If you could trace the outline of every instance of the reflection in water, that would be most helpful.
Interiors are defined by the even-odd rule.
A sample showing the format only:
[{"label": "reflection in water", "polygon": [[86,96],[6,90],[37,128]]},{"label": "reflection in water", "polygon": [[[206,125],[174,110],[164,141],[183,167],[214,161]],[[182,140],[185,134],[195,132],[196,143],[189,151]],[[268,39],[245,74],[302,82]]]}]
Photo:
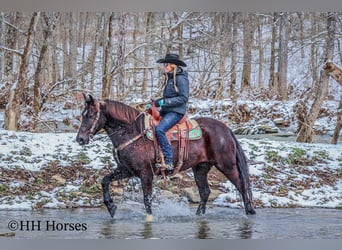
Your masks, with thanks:
[{"label": "reflection in water", "polygon": [[247,220],[243,220],[240,224],[238,229],[237,231],[239,238],[244,239],[251,239],[252,237],[253,230],[252,229],[251,221]]},{"label": "reflection in water", "polygon": [[102,224],[104,225],[101,228],[101,233],[100,231],[101,235],[102,235],[106,238],[111,238],[114,234],[113,230],[114,220],[112,219],[108,219],[110,220],[105,220]]},{"label": "reflection in water", "polygon": [[144,225],[143,234],[143,238],[145,239],[149,239],[153,238],[152,229],[152,223],[150,222],[145,222]]},{"label": "reflection in water", "polygon": [[208,224],[209,224],[207,220],[200,220],[197,224],[198,228],[198,232],[197,237],[199,239],[209,239],[208,234],[210,230],[210,228]]},{"label": "reflection in water", "polygon": [[195,209],[190,210],[191,215],[185,210],[181,210],[175,215],[168,212],[156,214],[155,221],[150,223],[144,222],[145,214],[143,208],[139,210],[131,204],[118,212],[114,219],[110,218],[107,211],[102,209],[49,210],[39,211],[0,211],[0,232],[9,232],[8,225],[9,221],[24,218],[29,218],[33,221],[42,221],[53,220],[57,223],[87,223],[87,231],[36,231],[16,231],[14,238],[39,239],[49,238],[60,239],[94,239],[98,238],[121,239],[251,239],[323,239],[342,239],[342,214],[340,210],[334,209],[259,209],[256,216],[245,216],[242,210],[215,207],[211,208],[205,216],[201,217],[195,216]]}]

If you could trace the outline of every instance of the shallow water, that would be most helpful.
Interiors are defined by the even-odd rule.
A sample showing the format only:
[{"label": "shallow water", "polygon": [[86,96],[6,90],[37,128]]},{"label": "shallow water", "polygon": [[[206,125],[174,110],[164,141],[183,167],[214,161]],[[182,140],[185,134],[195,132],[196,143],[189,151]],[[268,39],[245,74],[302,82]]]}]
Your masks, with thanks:
[{"label": "shallow water", "polygon": [[334,209],[307,208],[303,209],[257,209],[257,215],[245,216],[243,209],[236,209],[221,207],[209,207],[205,216],[195,216],[196,208],[183,204],[163,204],[154,208],[154,221],[146,224],[144,209],[141,204],[133,202],[127,202],[119,205],[113,220],[104,208],[75,209],[32,211],[0,211],[0,233],[12,232],[12,238],[58,238],[63,239],[68,238],[75,239],[86,238],[96,239],[100,238],[121,239],[295,239],[342,239],[342,211]]}]

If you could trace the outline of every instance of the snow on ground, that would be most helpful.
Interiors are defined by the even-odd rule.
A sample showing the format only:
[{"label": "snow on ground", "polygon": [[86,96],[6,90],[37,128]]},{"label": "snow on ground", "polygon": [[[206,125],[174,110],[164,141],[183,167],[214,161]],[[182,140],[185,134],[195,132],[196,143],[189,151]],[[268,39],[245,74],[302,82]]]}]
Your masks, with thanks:
[{"label": "snow on ground", "polygon": [[[306,144],[283,141],[279,142],[266,139],[251,139],[241,138],[239,140],[249,160],[253,195],[257,207],[287,207],[291,206],[310,207],[324,207],[331,208],[342,207],[342,144],[333,145],[329,144]],[[75,140],[76,133],[36,133],[7,131],[0,129],[0,169],[13,169],[17,171],[21,169],[28,171],[38,171],[54,163],[60,171],[77,162],[81,162],[83,167],[94,170],[100,170],[109,165],[115,166],[112,156],[112,145],[105,135],[97,135],[89,145],[83,146],[78,145]],[[65,180],[65,184],[57,187],[48,192],[43,190],[28,199],[27,195],[18,195],[8,201],[5,192],[1,193],[1,186],[5,185],[6,180],[0,177],[0,195],[0,209],[32,209],[37,202],[44,202],[44,208],[62,208],[67,206],[55,197],[63,192],[67,196],[80,191],[80,183],[76,180]],[[235,189],[229,181],[221,183],[222,189],[225,193],[218,196],[213,205],[239,207],[241,203]],[[20,180],[11,180],[7,188],[13,190],[23,184]],[[77,200],[80,206],[90,205],[87,197]],[[101,200],[96,203],[101,205]]]},{"label": "snow on ground", "polygon": [[105,135],[98,135],[97,138],[102,138],[107,141],[98,140],[93,141],[88,145],[80,147],[76,141],[76,133],[41,133],[19,132],[0,130],[0,158],[1,160],[0,167],[9,168],[21,168],[32,171],[38,171],[42,167],[48,165],[50,162],[57,161],[59,166],[69,166],[75,161],[82,161],[85,166],[97,169],[104,167],[110,163],[115,164],[111,157],[112,148],[110,140],[106,140]]}]

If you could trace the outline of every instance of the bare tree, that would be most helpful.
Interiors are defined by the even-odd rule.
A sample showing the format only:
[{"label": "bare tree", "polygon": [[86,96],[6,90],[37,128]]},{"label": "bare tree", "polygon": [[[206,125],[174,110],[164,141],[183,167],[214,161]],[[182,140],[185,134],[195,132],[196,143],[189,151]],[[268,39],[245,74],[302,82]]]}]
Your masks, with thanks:
[{"label": "bare tree", "polygon": [[258,17],[258,25],[257,29],[258,33],[257,32],[258,37],[258,41],[259,59],[259,68],[258,81],[258,85],[259,89],[263,89],[264,87],[263,71],[264,59],[264,50],[263,33],[262,28],[263,26],[262,19],[259,15]]},{"label": "bare tree", "polygon": [[34,115],[37,117],[40,110],[42,104],[41,95],[41,84],[42,86],[41,80],[42,64],[46,54],[48,47],[48,40],[51,36],[52,33],[55,28],[56,22],[59,17],[59,13],[55,13],[49,14],[44,12],[42,13],[42,17],[40,20],[42,21],[43,31],[43,38],[42,45],[40,51],[34,76],[34,90],[33,105]]},{"label": "bare tree", "polygon": [[[109,70],[111,65],[110,56],[112,49],[113,32],[114,12],[112,12],[109,17],[108,24],[108,26],[106,24],[103,34],[104,48],[103,48],[102,79],[102,99],[109,98],[111,89],[110,82],[111,78],[110,77]],[[107,26],[108,28],[106,29]]]},{"label": "bare tree", "polygon": [[78,27],[78,23],[77,21],[78,17],[78,13],[76,12],[71,12],[70,15],[69,37],[69,58],[70,56],[68,68],[69,70],[68,74],[69,73],[68,77],[74,82],[74,80],[77,74],[77,51],[78,31],[77,33]]},{"label": "bare tree", "polygon": [[280,15],[280,25],[279,32],[280,36],[279,43],[279,51],[278,72],[278,97],[282,100],[287,100],[288,97],[287,92],[287,80],[288,58],[288,48],[289,30],[289,26],[288,13],[285,12]]},{"label": "bare tree", "polygon": [[116,56],[117,56],[114,67],[111,71],[111,73],[112,79],[115,74],[117,74],[116,81],[117,82],[116,87],[116,96],[120,98],[121,97],[125,96],[125,61],[126,43],[125,39],[126,35],[126,30],[127,14],[125,13],[121,13],[119,19],[119,28],[118,45],[117,52]]},{"label": "bare tree", "polygon": [[35,30],[38,17],[38,12],[33,12],[27,32],[26,44],[23,53],[21,57],[21,62],[19,72],[18,80],[11,89],[8,104],[5,111],[5,129],[10,130],[18,130],[18,124],[20,117],[20,109],[21,99],[25,86],[27,82],[27,72],[28,68],[29,56],[31,52],[31,48],[33,43],[34,35]]},{"label": "bare tree", "polygon": [[[144,49],[144,67],[148,67],[147,66],[149,62],[149,57],[151,48],[152,30],[153,30],[152,27],[154,17],[154,13],[152,12],[148,12],[147,14],[146,12],[145,31],[145,41],[146,45]],[[142,87],[142,93],[147,93],[147,85],[148,73],[148,69],[144,68],[143,74]]]},{"label": "bare tree", "polygon": [[245,14],[243,30],[243,51],[244,49],[243,64],[242,78],[241,87],[241,92],[243,92],[251,87],[251,73],[252,55],[253,35],[254,31],[253,27],[252,14],[248,13],[249,14]]},{"label": "bare tree", "polygon": [[[327,72],[322,69],[320,73],[320,80],[315,85],[315,97],[312,105],[308,112],[305,115],[303,124],[301,124],[297,138],[297,142],[306,142],[310,143],[313,142],[313,138],[314,134],[313,125],[317,118],[322,105],[327,96],[328,92],[328,84],[329,76]],[[327,16],[327,31],[326,42],[325,57],[325,61],[332,61],[333,57],[334,47],[335,32],[336,26],[336,20],[335,13],[329,12]]]},{"label": "bare tree", "polygon": [[310,54],[311,52],[310,59],[310,64],[311,68],[312,80],[313,82],[317,82],[319,79],[318,80],[317,67],[317,45],[315,41],[317,34],[317,20],[316,13],[311,13],[310,17],[311,25],[311,32],[310,30],[311,39]]},{"label": "bare tree", "polygon": [[272,95],[275,95],[277,91],[278,87],[278,79],[277,75],[275,71],[276,54],[277,28],[277,24],[276,26],[278,15],[279,14],[275,13],[273,15],[272,29],[271,48],[270,62],[270,66],[269,75],[270,73],[269,81],[269,85]]},{"label": "bare tree", "polygon": [[221,13],[219,16],[220,20],[220,24],[218,27],[220,28],[219,39],[219,48],[220,52],[219,59],[219,66],[218,85],[217,90],[216,99],[222,99],[225,92],[223,87],[227,86],[227,63],[229,50],[226,48],[229,47],[229,38],[227,30],[228,30],[229,24],[229,17],[228,13]]},{"label": "bare tree", "polygon": [[4,44],[6,49],[4,52],[4,77],[8,78],[15,75],[15,73],[13,69],[14,61],[14,55],[16,50],[16,46],[18,39],[18,34],[19,32],[17,27],[15,26],[18,24],[20,17],[20,13],[18,12],[13,12],[5,15],[8,18],[9,22],[6,22],[6,28],[4,28],[5,35],[4,38]]},{"label": "bare tree", "polygon": [[94,91],[95,71],[95,62],[97,51],[99,47],[99,35],[104,32],[103,31],[104,28],[103,25],[104,20],[103,15],[104,14],[100,13],[95,16],[97,17],[96,24],[96,29],[94,37],[92,41],[92,45],[91,50],[88,57],[87,62],[87,68],[89,69],[90,77],[91,77],[90,82],[89,90],[93,95]]},{"label": "bare tree", "polygon": [[234,14],[233,12],[231,31],[232,29],[232,35],[231,54],[231,71],[230,94],[235,100],[236,90],[236,78],[237,78],[236,74],[237,54],[238,33],[238,16],[239,14],[235,12]]}]

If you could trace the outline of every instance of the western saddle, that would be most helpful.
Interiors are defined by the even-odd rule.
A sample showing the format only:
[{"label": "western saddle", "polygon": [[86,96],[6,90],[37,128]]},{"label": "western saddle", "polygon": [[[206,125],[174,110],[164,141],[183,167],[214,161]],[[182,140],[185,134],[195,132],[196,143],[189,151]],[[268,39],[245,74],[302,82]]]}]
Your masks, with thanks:
[{"label": "western saddle", "polygon": [[[197,140],[201,138],[202,133],[198,123],[194,120],[188,118],[187,112],[176,125],[166,132],[166,137],[171,145],[171,141],[178,141],[178,159],[175,167],[173,173],[174,174],[178,173],[181,168],[183,164],[188,158],[189,146],[189,140]],[[160,122],[162,118],[156,106],[154,101],[152,101],[152,106],[147,110],[148,115],[145,116],[145,125],[147,137],[150,140],[154,141],[154,146],[156,158],[156,163],[162,164],[160,170],[163,176],[165,176],[165,172],[166,166],[163,154],[157,141],[155,134],[155,128]]]}]

